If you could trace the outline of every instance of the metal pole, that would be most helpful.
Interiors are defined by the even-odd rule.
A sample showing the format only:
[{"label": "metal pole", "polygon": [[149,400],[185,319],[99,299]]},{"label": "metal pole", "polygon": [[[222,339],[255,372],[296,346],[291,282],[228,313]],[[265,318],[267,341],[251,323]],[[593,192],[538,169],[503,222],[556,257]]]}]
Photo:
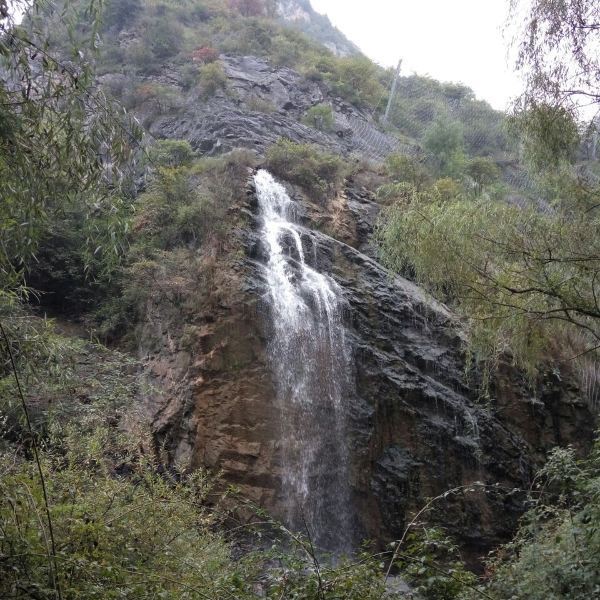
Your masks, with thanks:
[{"label": "metal pole", "polygon": [[383,122],[386,123],[388,122],[389,116],[394,98],[396,93],[398,82],[400,75],[402,64],[402,59],[400,59],[397,67],[393,81],[391,90],[386,109],[384,116]]}]

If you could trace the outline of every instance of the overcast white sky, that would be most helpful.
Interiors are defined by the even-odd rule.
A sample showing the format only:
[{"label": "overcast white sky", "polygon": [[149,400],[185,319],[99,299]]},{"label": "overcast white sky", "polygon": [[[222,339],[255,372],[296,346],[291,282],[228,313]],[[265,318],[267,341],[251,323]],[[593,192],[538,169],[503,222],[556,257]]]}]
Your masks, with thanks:
[{"label": "overcast white sky", "polygon": [[503,37],[503,30],[508,14],[508,0],[311,0],[315,10],[328,15],[333,23],[367,55],[384,66],[396,65],[399,58],[403,58],[403,74],[415,72],[445,81],[461,82],[472,88],[478,97],[486,100],[498,109],[505,109],[510,99],[520,92],[520,81],[514,73],[507,57],[508,40]]}]

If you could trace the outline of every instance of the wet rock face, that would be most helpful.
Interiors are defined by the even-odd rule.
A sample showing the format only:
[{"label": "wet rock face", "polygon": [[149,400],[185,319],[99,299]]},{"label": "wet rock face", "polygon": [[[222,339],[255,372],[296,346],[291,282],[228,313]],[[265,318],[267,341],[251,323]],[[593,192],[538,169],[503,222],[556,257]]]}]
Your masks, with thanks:
[{"label": "wet rock face", "polygon": [[454,488],[479,482],[491,487],[464,494],[451,494],[436,503],[427,518],[451,530],[471,558],[479,557],[511,534],[522,511],[523,495],[515,489],[527,489],[546,452],[556,444],[573,443],[583,451],[593,437],[593,422],[576,389],[549,376],[536,390],[530,390],[520,375],[506,366],[497,378],[488,404],[481,400],[476,372],[466,382],[462,340],[458,334],[453,315],[412,283],[400,277],[393,278],[376,262],[370,238],[378,210],[366,192],[350,188],[343,197],[331,201],[325,206],[301,201],[301,213],[308,227],[315,224],[345,241],[315,231],[320,268],[333,276],[342,288],[347,304],[347,321],[353,340],[356,389],[352,399],[353,492],[359,518],[357,528],[368,538],[384,541],[400,537],[409,519],[429,499]]},{"label": "wet rock face", "polygon": [[369,537],[386,541],[400,536],[411,516],[429,499],[454,488],[476,482],[495,487],[466,494],[452,494],[435,503],[427,518],[451,530],[471,558],[479,556],[511,535],[523,508],[523,495],[512,490],[528,488],[535,470],[542,464],[548,450],[558,444],[573,444],[583,451],[593,439],[593,420],[576,387],[548,375],[535,391],[530,389],[520,374],[505,365],[493,384],[489,402],[481,400],[477,372],[466,379],[462,340],[457,331],[453,315],[412,283],[400,277],[393,278],[377,263],[370,239],[378,208],[364,191],[348,189],[343,200],[350,223],[340,229],[346,243],[321,235],[320,254],[323,268],[332,274],[343,288],[348,304],[348,322],[354,338],[356,392],[353,402],[355,491],[363,532]]},{"label": "wet rock face", "polygon": [[[400,536],[410,519],[429,499],[454,488],[480,482],[491,487],[464,494],[450,494],[435,503],[426,518],[449,529],[474,563],[496,544],[508,539],[523,508],[521,489],[526,489],[548,450],[556,444],[573,444],[583,451],[593,437],[593,421],[576,388],[549,375],[534,392],[513,369],[506,366],[495,380],[490,401],[484,405],[479,399],[476,373],[466,382],[461,340],[452,314],[409,281],[392,277],[376,262],[370,237],[378,209],[366,191],[351,188],[326,204],[308,202],[297,190],[289,189],[298,204],[298,214],[315,242],[319,268],[334,277],[343,290],[348,330],[352,340],[355,389],[350,400],[351,474],[352,498],[357,510],[355,528],[364,536],[384,543]],[[280,431],[271,371],[266,356],[267,335],[264,272],[255,194],[251,184],[236,209],[244,221],[235,232],[236,261],[220,265],[212,289],[212,305],[198,322],[194,348],[186,354],[165,346],[150,357],[153,382],[164,390],[149,409],[158,445],[167,451],[170,460],[222,470],[226,479],[238,485],[243,493],[278,516],[284,515],[279,494],[282,467],[278,443]]]}]

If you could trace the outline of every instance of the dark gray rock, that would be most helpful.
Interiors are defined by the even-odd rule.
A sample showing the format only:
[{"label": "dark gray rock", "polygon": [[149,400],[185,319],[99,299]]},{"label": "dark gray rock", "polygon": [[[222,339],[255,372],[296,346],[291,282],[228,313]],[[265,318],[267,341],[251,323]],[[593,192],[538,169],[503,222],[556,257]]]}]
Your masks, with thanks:
[{"label": "dark gray rock", "polygon": [[[288,67],[273,67],[266,60],[251,56],[238,57],[222,55],[221,59],[228,79],[227,89],[218,91],[213,98],[205,99],[197,89],[186,92],[180,87],[175,88],[180,97],[178,110],[147,119],[150,132],[157,138],[187,139],[200,154],[215,155],[237,148],[248,148],[263,154],[268,147],[282,137],[300,143],[312,143],[337,154],[379,161],[393,150],[402,149],[397,139],[380,131],[369,112],[361,110],[336,97],[330,96],[325,86],[308,80]],[[334,111],[335,126],[332,132],[323,132],[303,124],[302,120],[307,110],[320,103],[329,103]],[[173,86],[173,77],[166,72],[150,80]]]}]

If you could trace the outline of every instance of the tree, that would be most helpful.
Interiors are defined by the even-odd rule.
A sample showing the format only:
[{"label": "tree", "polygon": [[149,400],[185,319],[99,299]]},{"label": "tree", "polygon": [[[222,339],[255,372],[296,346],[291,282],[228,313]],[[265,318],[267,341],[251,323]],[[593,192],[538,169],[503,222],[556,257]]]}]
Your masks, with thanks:
[{"label": "tree", "polygon": [[439,174],[443,176],[458,176],[462,169],[464,160],[463,139],[462,128],[458,122],[453,122],[443,118],[438,118],[426,132],[424,138],[424,146],[426,150],[434,159]]},{"label": "tree", "polygon": [[[473,201],[457,198],[449,202],[432,201],[427,204],[388,207],[380,231],[380,244],[389,266],[413,273],[418,281],[454,305],[464,318],[470,333],[471,349],[492,362],[504,354],[533,372],[551,352],[565,369],[578,371],[581,360],[599,356],[600,343],[600,188],[597,179],[585,165],[576,164],[580,139],[577,110],[583,97],[597,105],[600,98],[598,57],[594,50],[600,42],[600,4],[591,0],[533,0],[519,47],[519,67],[528,73],[527,88],[512,117],[512,130],[520,139],[525,158],[536,187],[533,200],[520,206],[508,203],[493,203],[482,197]],[[443,160],[459,147],[459,134],[439,125],[427,135],[427,148]]]},{"label": "tree", "polygon": [[[7,10],[0,11],[0,227],[0,295],[21,286],[28,266],[53,216],[77,204],[93,220],[94,216],[120,214],[121,190],[126,183],[127,165],[137,144],[139,130],[123,116],[122,110],[117,112],[100,92],[92,89],[92,73],[89,60],[97,33],[100,13],[98,3],[92,0],[86,5],[91,24],[87,44],[71,49],[73,58],[68,62],[49,52],[45,24],[49,17],[45,3],[35,2],[21,25],[17,25]],[[114,228],[108,238],[111,242],[97,247],[95,252],[111,256],[119,252],[119,240],[123,230],[122,223],[113,223]],[[15,11],[26,10],[28,2],[17,0],[11,4]],[[63,32],[65,39],[74,39],[73,30]],[[63,22],[70,22],[65,13]]]},{"label": "tree", "polygon": [[[598,42],[600,31],[600,4],[595,0],[533,0],[529,3],[519,0],[511,0],[512,22],[516,30],[517,66],[526,76],[526,93],[524,97],[526,103],[560,105],[569,109],[580,108],[591,103],[598,105],[600,101],[600,56],[598,52]],[[523,10],[529,10],[524,19]]]}]

